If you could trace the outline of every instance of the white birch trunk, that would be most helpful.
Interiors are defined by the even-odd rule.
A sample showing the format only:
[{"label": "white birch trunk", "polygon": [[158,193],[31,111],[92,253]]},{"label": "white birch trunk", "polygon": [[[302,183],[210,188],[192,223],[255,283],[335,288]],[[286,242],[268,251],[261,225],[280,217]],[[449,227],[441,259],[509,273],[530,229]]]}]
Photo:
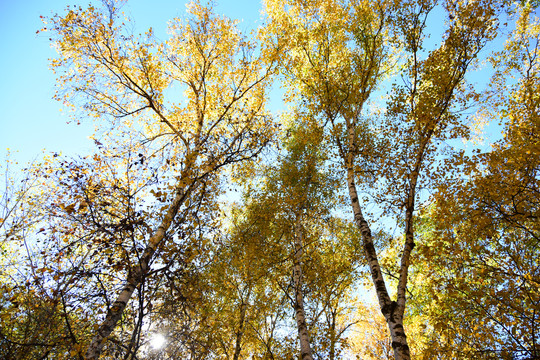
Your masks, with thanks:
[{"label": "white birch trunk", "polygon": [[295,251],[293,273],[293,277],[295,292],[295,310],[298,333],[300,341],[301,357],[302,360],[313,360],[309,336],[307,328],[303,301],[302,276],[303,240],[303,232],[301,226],[301,217],[297,216],[294,240],[295,238]]},{"label": "white birch trunk", "polygon": [[410,360],[410,354],[403,325],[404,295],[403,298],[403,308],[398,308],[398,303],[391,300],[383,277],[374,244],[370,228],[364,217],[359,204],[359,200],[354,179],[354,173],[352,163],[352,155],[351,155],[347,162],[347,175],[349,194],[356,224],[361,231],[364,251],[368,263],[378,299],[381,311],[385,318],[390,331],[395,360]]},{"label": "white birch trunk", "polygon": [[175,196],[159,226],[149,240],[140,260],[139,265],[132,269],[129,273],[123,288],[115,301],[109,310],[103,322],[99,327],[90,344],[85,355],[86,360],[98,359],[106,340],[110,335],[121,318],[123,312],[135,289],[142,281],[148,272],[150,263],[158,246],[164,238],[187,194],[179,183]]}]

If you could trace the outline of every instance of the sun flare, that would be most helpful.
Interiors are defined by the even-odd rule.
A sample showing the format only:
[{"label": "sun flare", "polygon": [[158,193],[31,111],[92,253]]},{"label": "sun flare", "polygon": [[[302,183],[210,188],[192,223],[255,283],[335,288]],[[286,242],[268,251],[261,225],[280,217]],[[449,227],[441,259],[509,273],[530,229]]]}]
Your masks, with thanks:
[{"label": "sun flare", "polygon": [[161,334],[154,334],[151,339],[150,342],[151,347],[156,350],[161,348],[165,345],[166,341],[166,338]]}]

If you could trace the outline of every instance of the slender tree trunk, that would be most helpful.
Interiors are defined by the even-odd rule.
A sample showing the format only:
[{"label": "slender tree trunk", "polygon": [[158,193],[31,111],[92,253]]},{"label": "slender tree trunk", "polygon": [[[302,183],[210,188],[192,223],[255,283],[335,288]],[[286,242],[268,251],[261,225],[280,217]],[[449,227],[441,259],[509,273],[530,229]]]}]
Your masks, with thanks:
[{"label": "slender tree trunk", "polygon": [[245,302],[249,301],[250,296],[251,292],[251,288],[250,288],[247,295],[247,299],[244,301],[243,299],[240,308],[240,314],[238,332],[237,330],[236,337],[235,351],[234,353],[233,360],[239,360],[241,351],[241,343],[244,331],[245,323],[245,319],[247,307],[247,303]]},{"label": "slender tree trunk", "polygon": [[406,336],[403,325],[403,318],[404,300],[402,309],[396,301],[392,301],[388,293],[387,288],[381,270],[374,244],[370,228],[364,217],[359,204],[359,200],[354,178],[352,155],[351,153],[347,162],[347,175],[349,194],[356,224],[361,231],[364,251],[368,263],[378,299],[381,311],[385,318],[390,331],[395,360],[410,360],[410,354]]},{"label": "slender tree trunk", "polygon": [[336,338],[336,316],[334,312],[335,311],[330,310],[331,315],[330,334],[330,345],[329,356],[329,360],[335,360],[335,356]]},{"label": "slender tree trunk", "polygon": [[307,328],[303,300],[302,277],[303,240],[303,231],[301,225],[301,216],[297,216],[295,234],[295,251],[293,273],[293,277],[295,292],[295,310],[297,326],[300,341],[301,357],[302,360],[313,360],[309,336]]},{"label": "slender tree trunk", "polygon": [[141,283],[148,272],[151,260],[159,245],[165,236],[187,195],[183,185],[178,183],[175,196],[159,226],[149,240],[140,260],[139,265],[133,268],[129,273],[123,288],[115,301],[109,310],[103,322],[99,327],[90,344],[85,355],[86,360],[98,359],[100,355],[106,339],[112,332],[120,319],[127,304],[137,286]]}]

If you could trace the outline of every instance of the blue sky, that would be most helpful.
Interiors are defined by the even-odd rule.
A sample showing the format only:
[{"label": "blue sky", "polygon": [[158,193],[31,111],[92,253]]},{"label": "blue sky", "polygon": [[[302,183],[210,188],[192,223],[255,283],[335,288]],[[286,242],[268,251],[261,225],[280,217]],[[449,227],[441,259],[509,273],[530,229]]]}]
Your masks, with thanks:
[{"label": "blue sky", "polygon": [[[0,31],[2,35],[0,63],[0,149],[0,160],[4,157],[7,149],[18,152],[13,156],[22,163],[41,157],[40,153],[44,149],[48,152],[61,152],[65,155],[87,154],[92,150],[93,144],[87,137],[93,133],[93,124],[84,121],[81,125],[67,124],[69,118],[60,111],[61,104],[53,100],[55,76],[49,69],[49,59],[55,56],[55,52],[50,46],[48,33],[35,34],[37,30],[43,27],[40,17],[64,12],[67,5],[87,6],[90,0],[54,0],[50,1],[36,0],[0,0]],[[129,0],[122,9],[133,18],[136,25],[136,32],[144,32],[151,26],[159,38],[166,39],[167,22],[174,17],[184,15],[186,0]],[[217,5],[216,12],[242,21],[239,27],[243,30],[248,30],[260,24],[261,3],[256,0],[216,0]],[[430,29],[433,36],[427,42],[439,43],[443,14],[432,14]],[[484,72],[480,72],[473,76],[476,82],[485,83],[490,76]],[[94,4],[99,5],[100,1],[93,0]],[[491,133],[501,133],[498,129]]]},{"label": "blue sky", "polygon": [[[0,131],[0,159],[3,159],[7,149],[17,153],[13,157],[22,163],[40,158],[43,148],[48,152],[61,152],[66,155],[85,154],[91,151],[93,144],[87,137],[93,133],[92,123],[74,124],[67,124],[69,117],[60,111],[62,107],[60,103],[52,99],[55,83],[55,76],[49,69],[49,59],[55,56],[55,52],[50,46],[48,33],[35,34],[37,30],[43,27],[40,17],[64,12],[67,5],[88,5],[89,1],[0,0],[0,27],[2,56],[0,56]],[[174,17],[185,15],[185,0],[130,0],[122,9],[135,20],[136,32],[144,32],[151,26],[159,38],[166,39],[167,22]],[[239,28],[247,30],[259,24],[261,4],[256,0],[218,0],[216,12],[242,21]],[[98,6],[100,1],[92,1]]]}]

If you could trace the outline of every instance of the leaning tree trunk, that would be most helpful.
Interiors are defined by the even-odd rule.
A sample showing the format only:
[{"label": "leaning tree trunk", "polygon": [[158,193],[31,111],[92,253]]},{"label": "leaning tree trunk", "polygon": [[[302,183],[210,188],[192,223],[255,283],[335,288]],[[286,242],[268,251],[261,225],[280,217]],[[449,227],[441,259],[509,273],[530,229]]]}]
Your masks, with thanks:
[{"label": "leaning tree trunk", "polygon": [[347,177],[349,194],[355,222],[361,232],[364,251],[370,270],[378,299],[381,311],[384,316],[390,331],[395,360],[410,360],[410,353],[405,332],[403,325],[404,303],[402,308],[397,302],[391,300],[383,277],[375,248],[370,228],[362,213],[354,178],[352,154],[350,154],[347,163]]},{"label": "leaning tree trunk", "polygon": [[302,277],[303,240],[303,231],[301,225],[301,217],[297,216],[296,226],[294,240],[295,238],[295,250],[294,259],[293,276],[295,295],[294,302],[295,300],[295,311],[298,333],[300,341],[301,357],[302,360],[313,360],[308,330],[307,331],[306,319],[303,300]]},{"label": "leaning tree trunk", "polygon": [[139,261],[139,265],[131,269],[124,285],[116,300],[110,308],[103,322],[99,327],[90,344],[85,355],[85,360],[91,360],[98,359],[100,355],[106,340],[112,332],[121,318],[124,311],[135,289],[140,285],[150,268],[150,263],[159,245],[164,238],[178,212],[188,193],[184,188],[180,181],[177,186],[175,196],[160,224],[151,237]]}]

